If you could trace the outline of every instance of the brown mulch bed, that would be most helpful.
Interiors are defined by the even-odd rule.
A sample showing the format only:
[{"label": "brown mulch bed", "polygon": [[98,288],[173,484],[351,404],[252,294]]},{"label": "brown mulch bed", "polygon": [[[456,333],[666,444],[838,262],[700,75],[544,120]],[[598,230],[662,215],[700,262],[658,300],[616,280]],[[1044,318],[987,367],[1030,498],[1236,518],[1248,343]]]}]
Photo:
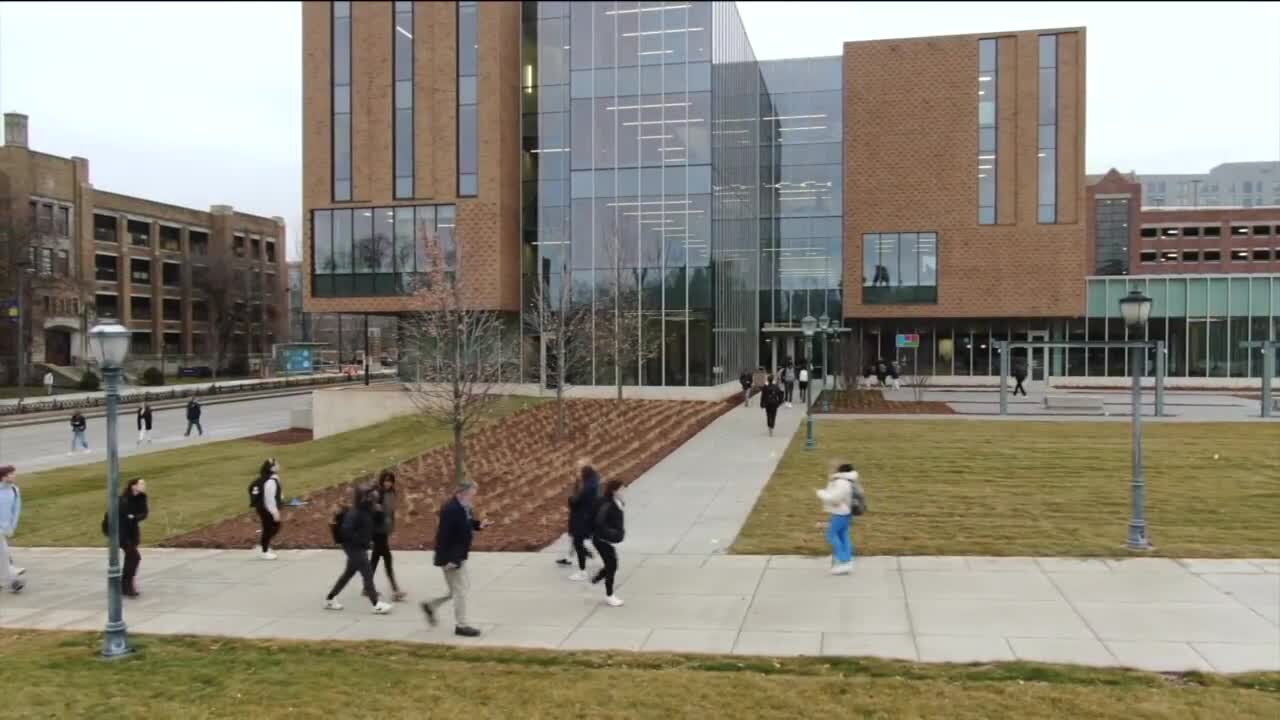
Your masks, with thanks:
[{"label": "brown mulch bed", "polygon": [[[493,520],[495,525],[476,535],[476,551],[534,551],[556,540],[567,528],[567,502],[578,457],[590,457],[604,478],[631,482],[733,406],[728,403],[627,400],[566,400],[567,439],[553,440],[557,403],[547,402],[480,428],[464,439],[469,477],[478,481],[477,515]],[[433,547],[439,507],[452,495],[453,450],[451,445],[432,450],[398,467],[399,502],[393,548],[421,550]],[[305,508],[284,508],[283,526],[275,544],[282,548],[333,547],[328,524],[336,509],[350,501],[352,481],[307,495]],[[166,541],[167,547],[248,548],[255,544],[259,526],[256,514],[247,513]]]},{"label": "brown mulch bed", "polygon": [[288,445],[311,441],[313,438],[313,431],[309,429],[292,428],[292,429],[281,430],[250,437],[247,439],[273,445]]},{"label": "brown mulch bed", "polygon": [[[837,392],[832,395],[830,414],[955,414],[954,410],[945,402],[931,401],[914,402],[892,401],[886,399],[880,390],[872,389],[865,389],[848,392]],[[829,411],[822,410],[822,404],[820,399],[814,406],[814,414],[822,414]]]}]

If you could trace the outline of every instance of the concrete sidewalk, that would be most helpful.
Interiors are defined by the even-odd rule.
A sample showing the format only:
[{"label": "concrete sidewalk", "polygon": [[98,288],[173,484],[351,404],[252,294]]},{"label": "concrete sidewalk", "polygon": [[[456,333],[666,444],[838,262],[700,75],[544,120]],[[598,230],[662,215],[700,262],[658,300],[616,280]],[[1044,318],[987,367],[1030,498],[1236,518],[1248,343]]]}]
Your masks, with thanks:
[{"label": "concrete sidewalk", "polygon": [[[633,554],[622,544],[619,593],[628,603],[620,609],[603,605],[603,588],[568,581],[545,553],[477,554],[472,561],[471,621],[485,632],[476,641],[454,637],[448,606],[440,628],[428,629],[415,603],[400,604],[390,616],[372,616],[354,581],[344,592],[345,612],[323,611],[323,597],[344,563],[339,550],[284,551],[276,562],[259,561],[248,551],[144,549],[140,577],[143,598],[126,601],[126,620],[134,632],[312,639],[383,640],[552,648],[731,653],[772,656],[801,655],[871,656],[928,661],[981,662],[1014,659],[1142,668],[1155,671],[1280,671],[1280,560],[1096,560],[954,557],[866,557],[851,576],[830,577],[826,558]],[[100,549],[17,549],[15,558],[26,567],[27,590],[0,597],[0,627],[100,630],[105,618],[105,552]],[[426,552],[397,553],[397,574],[414,602],[443,592],[443,581]]]}]

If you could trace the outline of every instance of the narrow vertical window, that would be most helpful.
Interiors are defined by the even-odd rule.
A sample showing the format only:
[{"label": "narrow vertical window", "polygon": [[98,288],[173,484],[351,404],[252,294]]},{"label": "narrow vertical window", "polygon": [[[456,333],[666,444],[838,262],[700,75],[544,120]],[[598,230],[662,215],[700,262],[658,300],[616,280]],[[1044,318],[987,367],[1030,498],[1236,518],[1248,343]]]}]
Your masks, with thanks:
[{"label": "narrow vertical window", "polygon": [[458,125],[457,132],[458,196],[475,196],[478,191],[478,134],[477,111],[478,36],[478,14],[477,1],[458,1],[457,10],[457,67]]},{"label": "narrow vertical window", "polygon": [[1039,36],[1038,143],[1038,223],[1056,223],[1057,205],[1057,73],[1058,37],[1054,35]]},{"label": "narrow vertical window", "polygon": [[978,145],[977,166],[978,188],[978,224],[989,225],[996,223],[997,189],[997,130],[998,108],[997,104],[998,39],[981,39],[979,44],[978,83]]},{"label": "narrow vertical window", "polygon": [[351,4],[348,0],[335,0],[332,4],[332,50],[333,168],[333,200],[338,201],[350,201],[352,196],[351,176]]},{"label": "narrow vertical window", "polygon": [[396,199],[406,199],[414,197],[414,93],[413,2],[396,0],[393,25],[394,59],[394,189]]}]

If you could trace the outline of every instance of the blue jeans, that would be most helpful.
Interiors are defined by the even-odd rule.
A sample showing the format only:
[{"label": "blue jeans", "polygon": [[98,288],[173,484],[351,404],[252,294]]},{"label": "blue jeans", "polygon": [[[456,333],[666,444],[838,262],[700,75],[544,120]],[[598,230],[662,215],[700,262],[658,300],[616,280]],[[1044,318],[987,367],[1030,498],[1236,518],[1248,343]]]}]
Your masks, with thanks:
[{"label": "blue jeans", "polygon": [[854,553],[850,532],[852,517],[847,515],[832,514],[826,537],[827,541],[832,545],[834,559],[836,563],[848,563],[853,561]]},{"label": "blue jeans", "polygon": [[73,436],[71,446],[73,452],[76,448],[78,443],[83,449],[88,450],[89,448],[85,434],[85,431],[81,430],[73,430]]}]

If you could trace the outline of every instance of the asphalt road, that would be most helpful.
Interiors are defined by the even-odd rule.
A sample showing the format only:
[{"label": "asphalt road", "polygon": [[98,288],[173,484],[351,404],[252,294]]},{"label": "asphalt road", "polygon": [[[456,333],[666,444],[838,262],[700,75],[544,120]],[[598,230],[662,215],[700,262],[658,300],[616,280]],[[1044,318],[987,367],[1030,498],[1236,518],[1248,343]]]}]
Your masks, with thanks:
[{"label": "asphalt road", "polygon": [[[182,437],[186,429],[185,407],[154,411],[150,445],[138,447],[135,415],[132,406],[121,415],[119,423],[119,444],[122,457],[143,453],[167,450],[184,445],[225,440],[256,435],[288,428],[290,411],[309,406],[310,393],[289,396],[255,399],[203,405],[202,422],[205,434],[200,438],[193,429],[191,438]],[[23,473],[32,471],[105,460],[106,418],[88,418],[87,437],[91,451],[68,454],[71,445],[70,412],[65,417],[40,424],[0,429],[0,464],[13,464]]]}]

